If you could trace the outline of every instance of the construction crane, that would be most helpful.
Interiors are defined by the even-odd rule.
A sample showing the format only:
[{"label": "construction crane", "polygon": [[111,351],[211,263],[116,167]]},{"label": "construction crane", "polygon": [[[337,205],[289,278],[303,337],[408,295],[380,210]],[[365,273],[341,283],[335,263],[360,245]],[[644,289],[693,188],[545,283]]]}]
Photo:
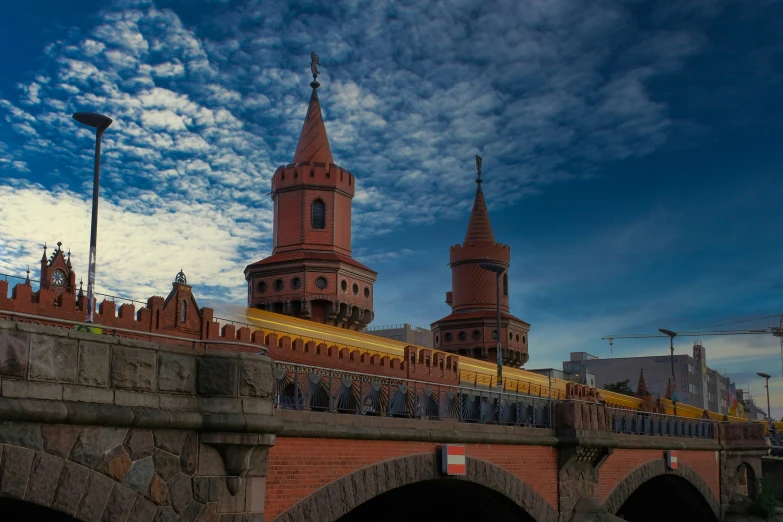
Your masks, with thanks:
[{"label": "construction crane", "polygon": [[[771,334],[776,337],[780,338],[781,352],[781,359],[782,377],[783,375],[783,314],[780,314],[779,326],[773,326],[762,329],[728,330],[703,330],[676,332],[676,336],[691,336],[695,337],[710,336],[741,335],[767,335]],[[614,340],[619,339],[665,338],[669,338],[671,336],[661,332],[662,333],[639,334],[611,335],[601,338],[609,341],[610,353],[612,353]],[[765,317],[724,324],[736,324],[742,322],[746,322],[778,316],[767,316]],[[713,325],[716,326],[724,326],[722,325]]]}]

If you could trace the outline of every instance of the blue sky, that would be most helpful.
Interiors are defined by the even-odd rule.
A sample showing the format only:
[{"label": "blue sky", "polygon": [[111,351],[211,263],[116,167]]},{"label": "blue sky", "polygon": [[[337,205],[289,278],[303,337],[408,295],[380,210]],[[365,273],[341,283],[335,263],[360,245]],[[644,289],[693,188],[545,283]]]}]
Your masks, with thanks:
[{"label": "blue sky", "polygon": [[[686,2],[543,0],[486,2],[466,0],[450,2],[104,2],[2,3],[0,18],[0,86],[0,272],[21,274],[40,260],[40,244],[61,241],[72,250],[77,271],[86,273],[91,185],[91,133],[70,121],[72,111],[103,111],[116,121],[105,135],[98,259],[98,290],[137,298],[166,293],[175,273],[183,268],[202,303],[228,315],[244,302],[243,266],[269,254],[271,222],[270,177],[276,167],[291,161],[306,109],[311,49],[322,59],[320,96],[335,162],[355,173],[359,181],[354,206],[354,256],[380,273],[376,287],[376,324],[407,322],[424,326],[449,312],[443,300],[449,287],[448,246],[462,241],[475,188],[473,154],[484,156],[485,189],[496,238],[512,246],[510,284],[512,312],[531,324],[531,367],[557,366],[574,350],[610,356],[604,334],[686,329],[782,313],[783,247],[777,237],[782,216],[780,139],[783,129],[783,45],[778,34],[783,2],[755,0],[702,0]],[[772,336],[704,337],[709,365],[723,369],[758,396],[763,391],[755,371],[772,372],[775,415],[783,416],[780,345]],[[614,355],[666,352],[666,340],[616,341]],[[689,354],[692,338],[678,339],[677,351]],[[736,326],[763,327],[777,321],[765,319]]]}]

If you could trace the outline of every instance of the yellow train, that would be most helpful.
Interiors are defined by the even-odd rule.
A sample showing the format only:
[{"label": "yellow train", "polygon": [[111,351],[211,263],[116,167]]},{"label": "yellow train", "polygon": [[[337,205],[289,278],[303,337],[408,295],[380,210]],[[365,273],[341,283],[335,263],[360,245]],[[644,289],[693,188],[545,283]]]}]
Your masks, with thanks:
[{"label": "yellow train", "polygon": [[[255,309],[247,309],[246,316],[249,322],[267,334],[274,333],[279,337],[288,336],[293,341],[299,338],[304,342],[312,341],[366,353],[403,359],[408,344],[363,333],[321,324],[284,315]],[[503,386],[505,391],[564,400],[567,395],[567,388],[574,385],[569,381],[549,377],[522,369],[503,368],[504,381]],[[474,386],[489,389],[497,386],[496,367],[495,363],[459,356],[459,383],[464,386]],[[603,390],[596,390],[608,406],[637,410],[642,407],[643,399]],[[678,403],[677,414],[684,417],[701,418],[704,412],[701,408]],[[674,405],[670,400],[662,399],[663,407],[666,413],[674,414]],[[708,411],[709,419],[720,421],[725,419],[723,414]],[[743,418],[731,416],[727,419],[731,422],[748,422]],[[783,422],[775,424],[779,431],[783,429]],[[443,353],[433,349],[433,353]]]}]

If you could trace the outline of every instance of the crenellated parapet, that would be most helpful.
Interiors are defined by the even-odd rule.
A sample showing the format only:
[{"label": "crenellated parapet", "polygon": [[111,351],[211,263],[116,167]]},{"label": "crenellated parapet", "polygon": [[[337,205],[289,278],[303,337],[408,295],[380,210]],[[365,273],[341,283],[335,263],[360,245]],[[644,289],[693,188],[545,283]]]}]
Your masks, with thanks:
[{"label": "crenellated parapet", "polygon": [[309,161],[278,167],[272,179],[272,193],[279,192],[291,189],[312,188],[320,190],[337,190],[352,198],[355,190],[355,176],[347,170],[332,163],[319,162],[315,161]]},{"label": "crenellated parapet", "polygon": [[450,247],[450,263],[453,268],[456,264],[472,261],[484,262],[490,260],[508,266],[510,263],[510,249],[509,245],[501,243],[477,242],[471,243],[457,244]]}]

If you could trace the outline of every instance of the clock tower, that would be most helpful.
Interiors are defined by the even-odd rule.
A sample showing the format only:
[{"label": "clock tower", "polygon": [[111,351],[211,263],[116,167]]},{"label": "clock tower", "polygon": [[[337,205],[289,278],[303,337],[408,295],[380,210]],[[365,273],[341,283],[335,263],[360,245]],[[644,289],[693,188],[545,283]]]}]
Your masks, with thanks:
[{"label": "clock tower", "polygon": [[71,294],[75,294],[75,274],[72,269],[70,258],[70,250],[66,255],[61,248],[62,243],[58,241],[57,248],[52,252],[51,257],[47,258],[47,248],[45,244],[41,261],[40,278],[40,287],[54,291],[56,297],[64,293]]}]

